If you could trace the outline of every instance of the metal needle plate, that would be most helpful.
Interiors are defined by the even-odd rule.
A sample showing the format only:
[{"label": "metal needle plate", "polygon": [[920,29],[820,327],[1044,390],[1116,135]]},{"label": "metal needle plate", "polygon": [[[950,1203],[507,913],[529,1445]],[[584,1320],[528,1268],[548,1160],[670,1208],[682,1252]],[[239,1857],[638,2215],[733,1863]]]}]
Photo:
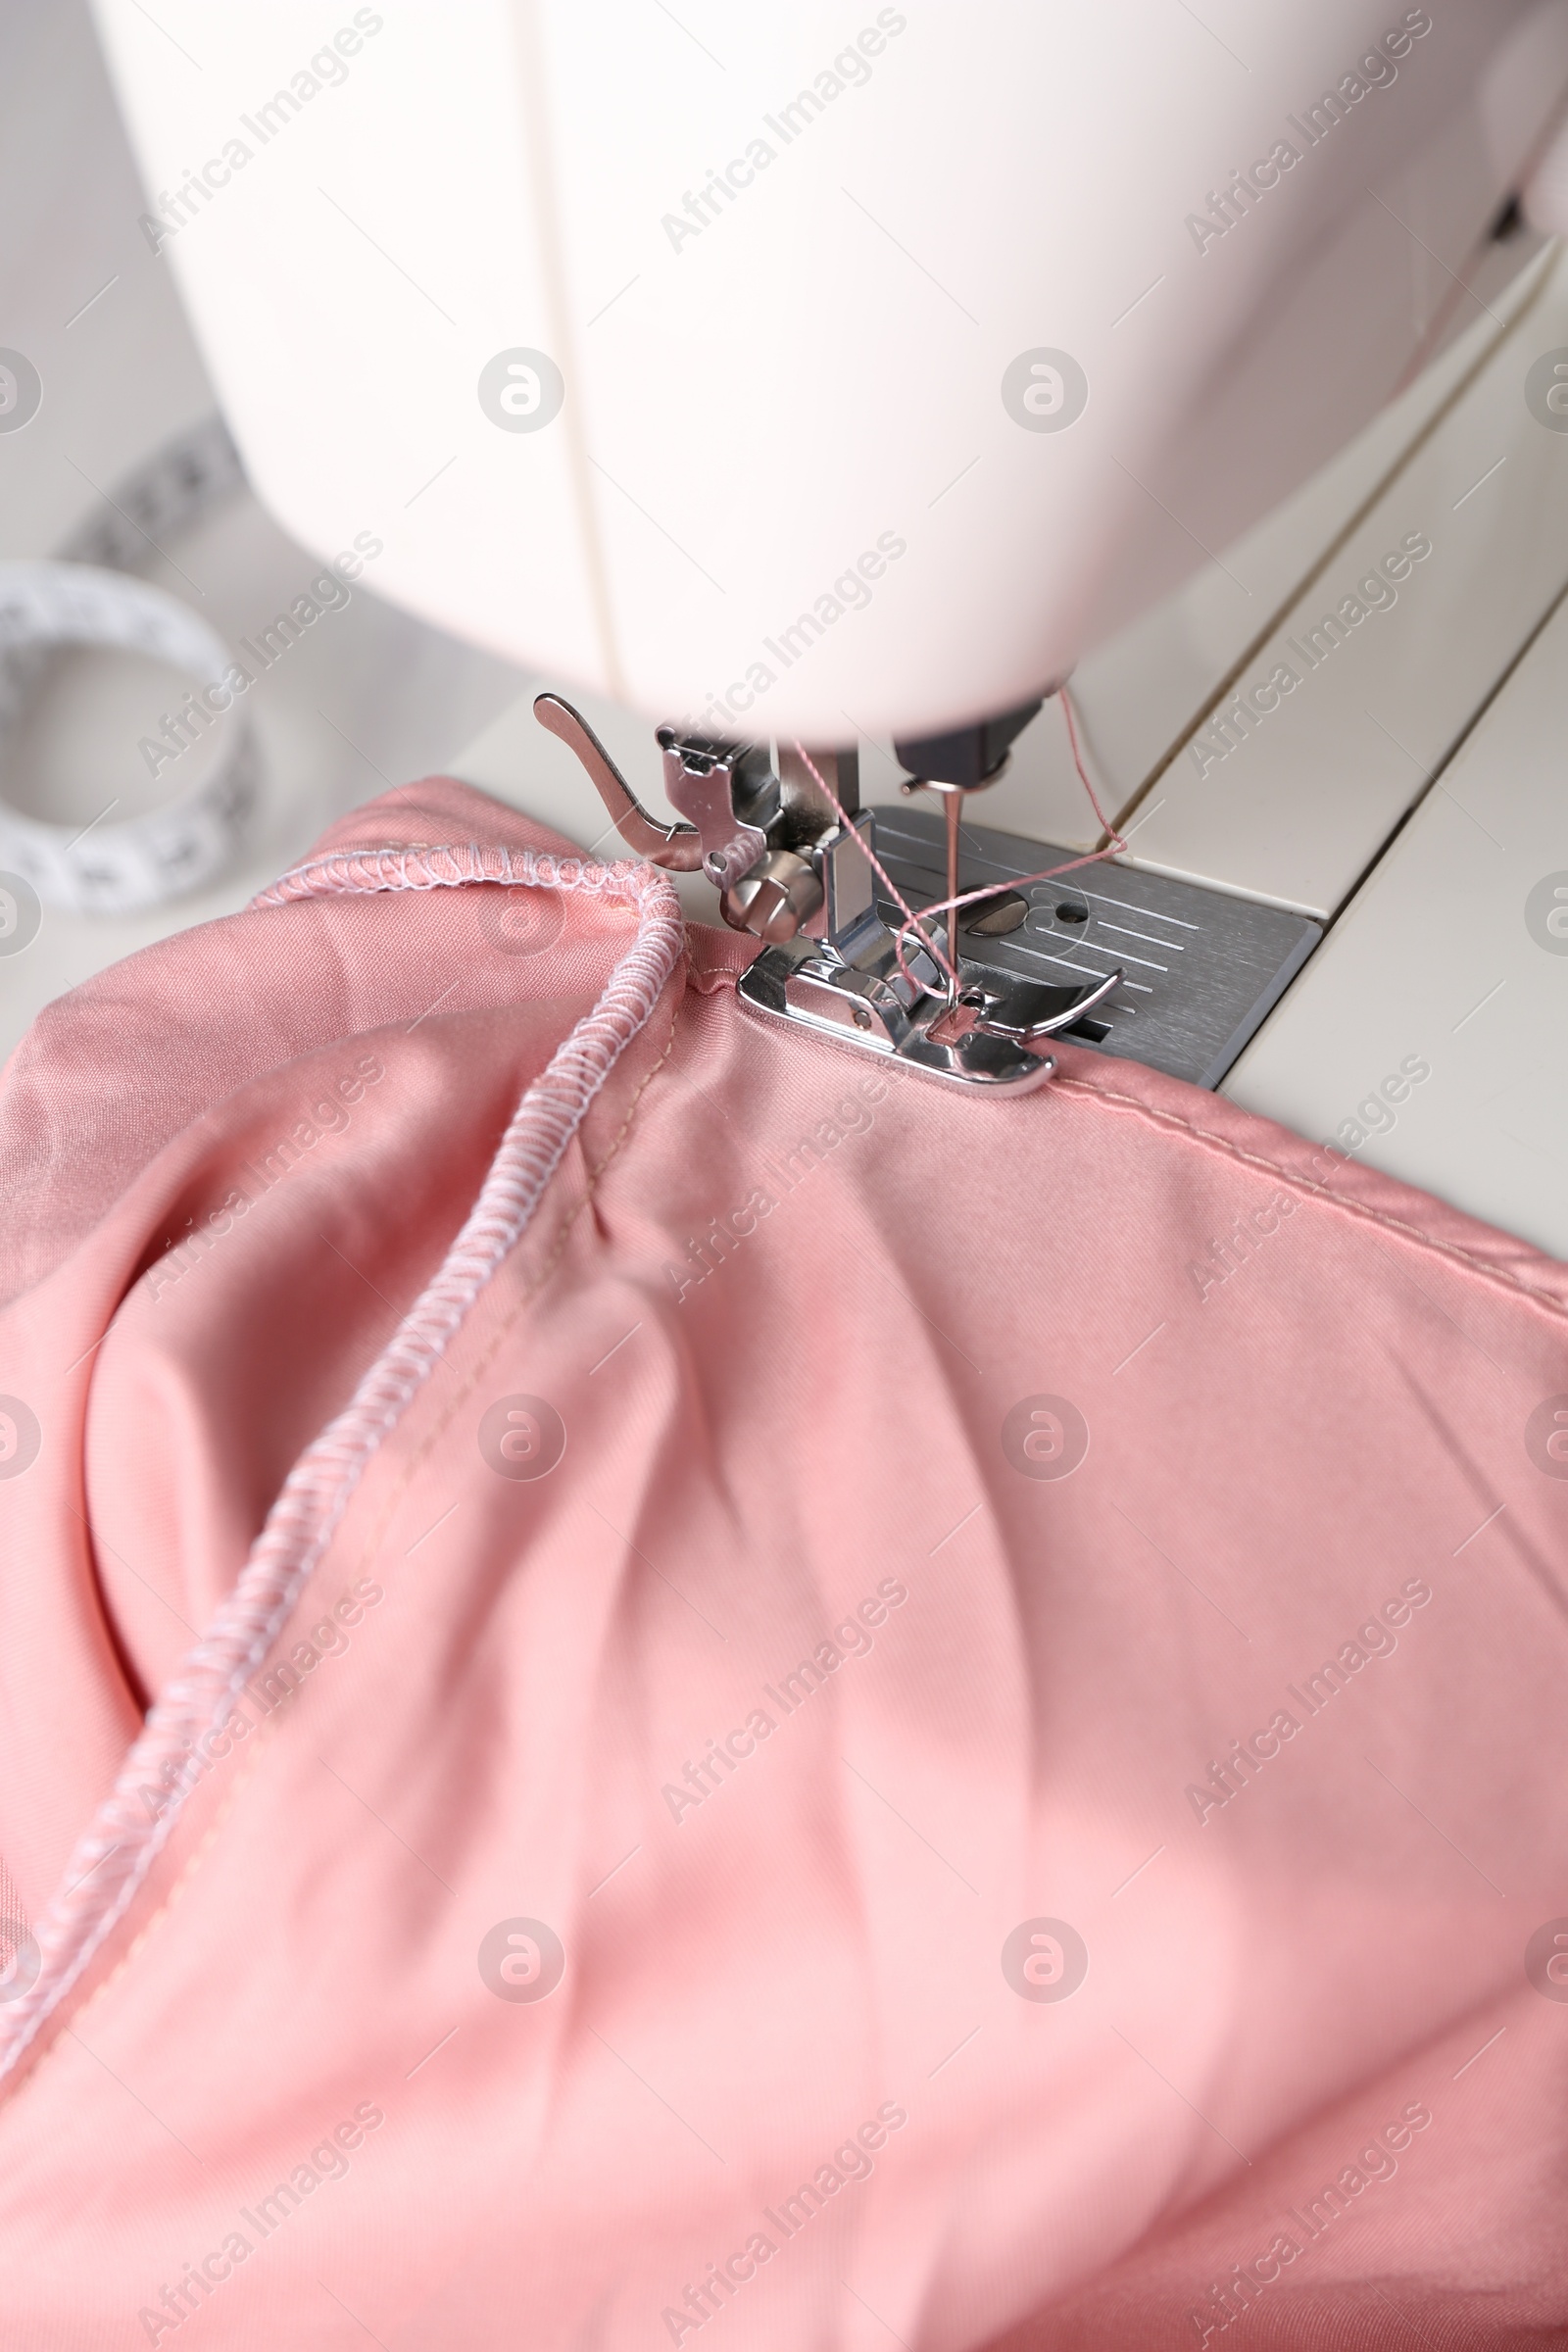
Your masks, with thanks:
[{"label": "metal needle plate", "polygon": [[[1003,937],[959,932],[964,958],[1055,985],[1083,985],[1121,965],[1123,981],[1080,1025],[1062,1031],[1065,1040],[1149,1065],[1202,1087],[1214,1089],[1322,938],[1321,926],[1298,914],[1107,860],[1025,889],[1030,911],[1020,926]],[[915,907],[946,896],[943,813],[907,804],[877,808],[877,853]],[[1077,856],[965,820],[961,832],[960,878],[963,888],[1009,881]],[[883,918],[898,921],[896,909],[884,904]]]}]

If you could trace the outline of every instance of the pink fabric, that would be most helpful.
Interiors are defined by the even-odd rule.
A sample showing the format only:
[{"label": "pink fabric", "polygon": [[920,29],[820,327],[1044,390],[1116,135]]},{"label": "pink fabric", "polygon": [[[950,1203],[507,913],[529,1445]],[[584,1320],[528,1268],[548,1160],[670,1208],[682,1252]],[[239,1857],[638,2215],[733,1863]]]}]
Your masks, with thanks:
[{"label": "pink fabric", "polygon": [[[730,986],[746,943],[701,932],[605,1074],[523,1226],[385,1427],[221,1735],[118,1817],[148,1868],[117,1918],[80,1864],[152,1701],[172,1712],[235,1610],[274,1500],[440,1280],[518,1106],[639,946],[628,898],[456,883],[265,906],[147,951],[48,1011],[7,1070],[0,1107],[0,1852],[41,1944],[36,1981],[0,2005],[3,2344],[446,2345],[871,2347],[1478,2344],[1568,2341],[1561,2215],[1568,2031],[1568,1726],[1564,1722],[1568,1274],[1523,1246],[1175,1082],[1068,1049],[1059,1082],[1019,1103],[972,1103],[746,1016]],[[563,847],[466,789],[438,780],[364,809],[321,845],[327,859],[471,842],[548,857]]]},{"label": "pink fabric", "polygon": [[[613,971],[602,997],[521,1098],[471,1210],[445,1260],[357,1385],[352,1399],[295,1463],[234,1588],[152,1711],[106,1803],[70,1859],[63,1887],[39,1930],[39,1973],[0,2020],[0,2074],[10,2072],[122,1914],[177,1818],[189,1788],[188,1759],[223,1737],[251,1677],[259,1672],[303,1582],[327,1547],[366,1465],[384,1443],[496,1269],[519,1239],[562,1156],[619,1055],[649,1017],[682,949],[678,903],[666,877],[645,864],[602,864],[460,845],[452,848],[319,859],[290,873],[258,906],[400,890],[431,890],[486,882],[634,904],[639,913],[637,942]],[[237,1190],[220,1220],[225,1229],[241,1208]]]}]

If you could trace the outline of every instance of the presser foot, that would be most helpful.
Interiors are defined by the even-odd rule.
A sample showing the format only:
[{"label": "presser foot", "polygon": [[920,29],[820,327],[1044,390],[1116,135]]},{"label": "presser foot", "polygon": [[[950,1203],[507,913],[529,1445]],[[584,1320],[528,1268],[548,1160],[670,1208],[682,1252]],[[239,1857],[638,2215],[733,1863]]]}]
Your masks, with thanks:
[{"label": "presser foot", "polygon": [[[673,871],[704,871],[720,888],[723,919],[768,943],[736,983],[741,1001],[753,1012],[796,1025],[931,1078],[989,1092],[1020,1094],[1042,1085],[1055,1069],[1044,1040],[1078,1021],[1121,983],[1120,968],[1082,986],[1050,984],[956,952],[956,926],[946,926],[955,984],[914,928],[890,929],[877,899],[876,812],[859,808],[857,752],[782,748],[776,775],[760,746],[719,743],[660,728],[665,795],[687,821],[666,825],[642,807],[580,712],[556,694],[542,694],[533,706],[542,724],[576,753],[627,846]],[[996,780],[1005,765],[1008,743],[1038,708],[1037,702],[986,723],[900,747],[926,781],[952,793]],[[1004,936],[1024,922],[1028,906],[1019,893],[999,888],[995,904],[973,911],[967,927],[972,937]],[[949,825],[949,889],[956,889],[956,829]],[[807,933],[820,913],[821,938]]]},{"label": "presser foot", "polygon": [[1044,1085],[1057,1067],[1044,1040],[1071,1024],[1114,987],[1119,973],[1093,987],[1069,989],[1024,980],[992,967],[961,961],[956,1002],[924,954],[906,950],[906,962],[919,985],[911,989],[891,956],[879,956],[872,968],[847,960],[825,942],[801,937],[763,950],[736,983],[741,1002],[754,1013],[793,1023],[893,1062],[921,1076],[1012,1095]]}]

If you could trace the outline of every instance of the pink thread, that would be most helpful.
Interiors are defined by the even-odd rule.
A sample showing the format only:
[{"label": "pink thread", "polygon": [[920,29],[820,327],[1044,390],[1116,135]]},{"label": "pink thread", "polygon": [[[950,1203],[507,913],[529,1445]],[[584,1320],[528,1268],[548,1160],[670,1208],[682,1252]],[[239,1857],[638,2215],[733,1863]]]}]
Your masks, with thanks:
[{"label": "pink thread", "polygon": [[1094,854],[1096,858],[1106,858],[1114,851],[1125,851],[1127,843],[1104,813],[1083,760],[1071,699],[1065,683],[1057,690],[1066,724],[1076,769],[1102,829],[1109,838],[1106,848]]},{"label": "pink thread", "polygon": [[[904,960],[904,944],[911,928],[919,932],[922,943],[946,974],[950,984],[950,1002],[959,985],[950,961],[922,927],[927,920],[951,908],[956,910],[1004,892],[1018,890],[1102,860],[1126,850],[1127,843],[1104,813],[1083,760],[1070,698],[1065,684],[1057,690],[1076,768],[1102,831],[1109,837],[1104,847],[1052,868],[987,886],[928,905],[916,915],[866,843],[861,844],[874,870],[906,918],[895,935],[895,953],[900,971],[912,988],[920,987]],[[847,829],[851,822],[834,793],[799,742],[795,747],[805,765],[831,802]]]},{"label": "pink thread", "polygon": [[440,1268],[340,1412],[302,1454],[284,1483],[233,1590],[150,1712],[109,1794],[71,1858],[62,1887],[35,1931],[41,1965],[32,1985],[0,2016],[0,2077],[9,2072],[125,1910],[173,1826],[191,1785],[188,1762],[197,1741],[225,1723],[242,1688],[262,1662],[305,1580],[329,1543],[364,1472],[460,1329],[471,1305],[525,1230],[562,1157],[619,1056],[647,1021],[683,950],[684,926],[673,887],[661,871],[645,864],[606,864],[470,844],[410,850],[362,850],[315,860],[289,872],[252,904],[269,907],[311,897],[492,882],[554,888],[636,905],[638,933],[591,1012],[578,1023],[517,1104],[469,1215]]},{"label": "pink thread", "polygon": [[795,748],[806,768],[832,805],[846,832],[854,834],[875,873],[907,919],[895,936],[895,953],[901,974],[916,994],[925,993],[924,985],[909,972],[904,957],[904,941],[910,927],[920,930],[922,943],[947,976],[950,986],[950,1001],[956,993],[957,977],[945,954],[921,928],[921,918],[916,915],[878,858],[867,838],[858,834],[837,795],[816,766],[803,745],[797,741]]},{"label": "pink thread", "polygon": [[[1077,774],[1084,787],[1102,830],[1110,836],[1104,847],[1051,868],[979,888],[951,899],[943,899],[922,909],[922,920],[951,909],[956,910],[1007,891],[1016,891],[1108,858],[1127,848],[1126,841],[1105,816],[1084,763],[1069,697],[1065,684],[1056,691],[1065,720]],[[900,929],[900,940],[908,929],[907,923]]]}]

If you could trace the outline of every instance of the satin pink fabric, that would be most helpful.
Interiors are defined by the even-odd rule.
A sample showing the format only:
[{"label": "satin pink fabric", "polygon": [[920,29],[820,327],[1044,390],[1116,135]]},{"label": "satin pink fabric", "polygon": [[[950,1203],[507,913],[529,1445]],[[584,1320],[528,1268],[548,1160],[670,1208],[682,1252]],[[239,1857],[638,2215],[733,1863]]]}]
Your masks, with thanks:
[{"label": "satin pink fabric", "polygon": [[[748,943],[701,931],[588,1110],[529,1223],[375,1454],[227,1728],[151,1806],[168,1832],[130,1904],[0,2084],[0,2344],[466,2347],[1025,2348],[1568,2342],[1561,2211],[1568,2032],[1567,1273],[1523,1245],[1175,1081],[1065,1048],[1058,1081],[1022,1102],[974,1102],[746,1015],[731,987]],[[484,885],[262,906],[139,955],[50,1009],[7,1068],[0,1111],[0,1845],[14,1904],[40,1929],[151,1705],[226,1604],[289,1468],[355,1392],[462,1228],[514,1107],[634,942],[628,904]],[[360,810],[322,848],[561,844],[464,787],[439,779]],[[26,1936],[0,2016],[25,2004]]]}]

